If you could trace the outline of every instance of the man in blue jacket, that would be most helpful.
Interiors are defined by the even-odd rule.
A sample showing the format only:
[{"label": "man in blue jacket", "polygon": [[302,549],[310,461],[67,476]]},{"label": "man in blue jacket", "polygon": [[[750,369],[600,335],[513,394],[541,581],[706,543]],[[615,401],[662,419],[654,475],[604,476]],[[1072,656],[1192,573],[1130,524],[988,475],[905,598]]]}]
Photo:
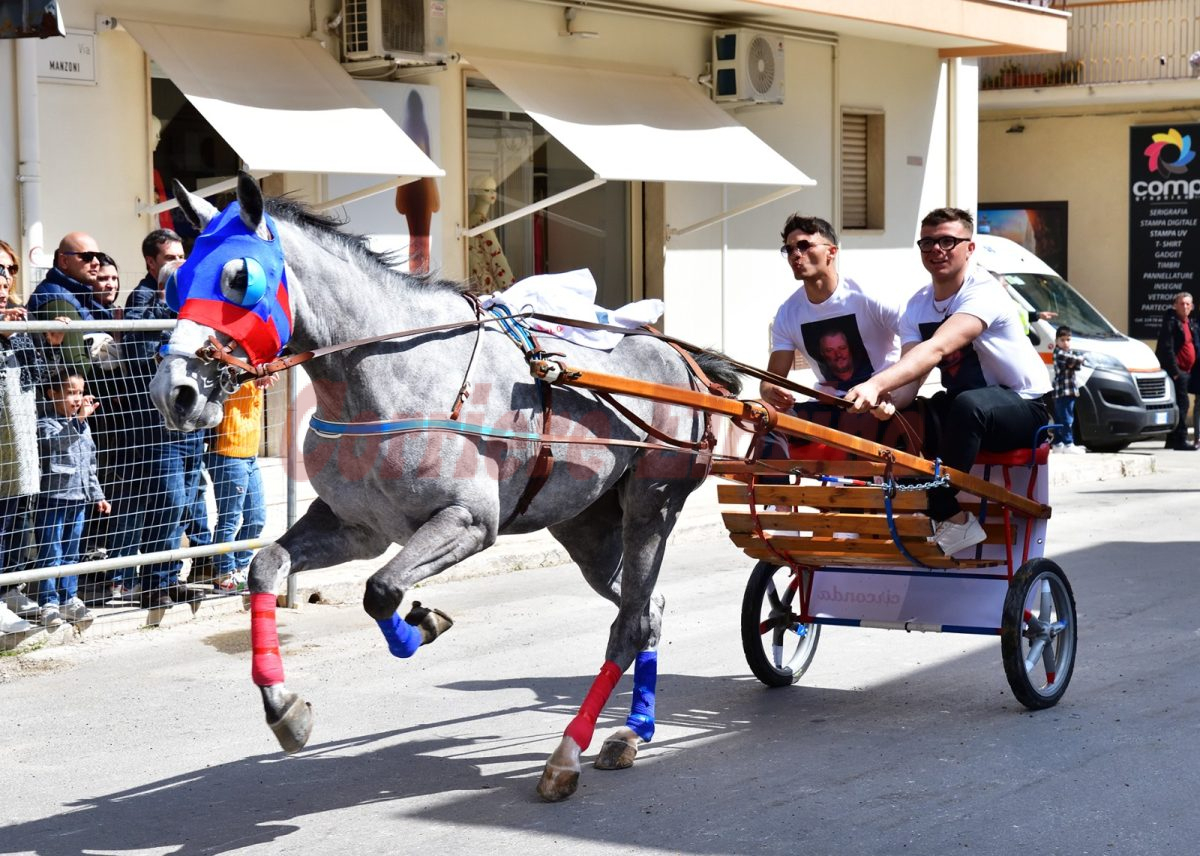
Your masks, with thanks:
[{"label": "man in blue jacket", "polygon": [[[71,320],[112,320],[114,314],[100,301],[98,276],[104,254],[93,237],[83,232],[72,232],[63,237],[54,255],[53,267],[27,300],[27,309],[31,319],[48,320],[61,317]],[[63,343],[63,349],[68,363],[85,374],[90,362],[90,355],[80,332],[69,332]]]}]

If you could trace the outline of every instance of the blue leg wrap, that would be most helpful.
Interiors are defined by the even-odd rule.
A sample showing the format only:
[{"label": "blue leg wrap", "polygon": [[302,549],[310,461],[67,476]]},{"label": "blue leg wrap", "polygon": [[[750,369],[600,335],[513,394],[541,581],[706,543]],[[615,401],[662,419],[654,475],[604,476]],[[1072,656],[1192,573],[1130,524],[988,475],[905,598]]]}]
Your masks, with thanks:
[{"label": "blue leg wrap", "polygon": [[387,619],[376,621],[380,628],[387,642],[389,650],[393,656],[400,658],[410,658],[422,644],[422,638],[419,629],[408,624],[397,614]]},{"label": "blue leg wrap", "polygon": [[654,734],[655,726],[655,693],[657,673],[657,651],[652,650],[641,652],[637,657],[634,674],[633,704],[626,725],[644,741],[649,742]]}]

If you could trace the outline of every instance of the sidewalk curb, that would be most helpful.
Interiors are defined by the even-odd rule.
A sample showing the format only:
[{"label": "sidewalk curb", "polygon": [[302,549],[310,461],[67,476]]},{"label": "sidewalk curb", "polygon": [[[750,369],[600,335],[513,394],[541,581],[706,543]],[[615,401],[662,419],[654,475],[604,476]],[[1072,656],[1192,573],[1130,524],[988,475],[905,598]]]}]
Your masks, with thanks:
[{"label": "sidewalk curb", "polygon": [[[26,633],[0,637],[0,652],[19,655],[46,647],[85,643],[90,640],[149,630],[169,628],[194,621],[247,610],[248,598],[227,595],[207,598],[191,606],[180,604],[165,610],[143,610],[131,606],[113,609],[97,608],[91,626],[80,630],[66,624],[49,631],[37,627]],[[565,550],[545,530],[535,533],[501,537],[493,547],[454,566],[429,582],[458,581],[568,564],[572,561]],[[302,610],[306,604],[355,603],[361,600],[364,581],[400,549],[394,546],[382,556],[298,575],[297,600]],[[1100,482],[1153,474],[1158,471],[1155,454],[1091,454],[1063,461],[1050,475],[1051,487],[1091,481]],[[689,500],[667,544],[723,528],[716,492],[717,478],[710,478]]]}]

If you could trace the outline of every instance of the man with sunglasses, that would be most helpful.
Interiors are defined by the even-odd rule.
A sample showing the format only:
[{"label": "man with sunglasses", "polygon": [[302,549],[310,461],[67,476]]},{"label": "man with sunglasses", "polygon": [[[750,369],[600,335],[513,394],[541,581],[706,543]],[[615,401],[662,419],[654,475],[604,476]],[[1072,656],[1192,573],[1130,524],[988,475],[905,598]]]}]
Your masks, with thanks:
[{"label": "man with sunglasses", "polygon": [[[822,218],[792,214],[784,225],[780,251],[800,286],[779,308],[772,326],[772,345],[767,367],[770,372],[786,377],[793,365],[796,352],[802,353],[818,377],[818,388],[837,396],[860,380],[895,362],[899,355],[898,329],[902,300],[891,292],[871,288],[840,274],[838,267],[839,241],[831,224]],[[796,401],[792,393],[766,381],[760,384],[760,397],[777,408],[791,408]]]},{"label": "man with sunglasses", "polygon": [[[974,220],[970,213],[958,208],[939,208],[923,217],[917,246],[932,281],[910,298],[901,320],[902,356],[896,364],[849,390],[845,397],[858,411],[873,410],[895,392],[893,404],[901,406],[907,403],[898,391],[924,379],[933,368],[955,363],[958,370],[941,372],[944,389],[929,401],[940,425],[936,451],[946,466],[969,472],[980,450],[1000,452],[1031,446],[1038,429],[1050,422],[1046,398],[1052,387],[1044,364],[1026,334],[1005,290],[985,269],[972,263]],[[985,540],[985,533],[974,515],[959,508],[956,488],[932,488],[928,494],[928,515],[937,523],[933,540],[946,555],[957,553]]]},{"label": "man with sunglasses", "polygon": [[[81,320],[113,320],[112,310],[102,302],[98,277],[105,254],[101,252],[95,239],[84,232],[72,232],[63,237],[55,253],[53,266],[29,297],[27,308],[32,319],[47,320],[61,317],[72,321]],[[90,353],[79,332],[69,332],[64,340],[63,349],[67,361],[77,370],[86,374],[90,363]]]},{"label": "man with sunglasses", "polygon": [[[768,371],[786,378],[793,366],[797,352],[803,355],[817,377],[817,389],[836,396],[897,360],[900,352],[898,334],[902,297],[893,291],[870,287],[839,272],[840,247],[834,227],[823,218],[792,214],[784,224],[780,252],[800,286],[779,308],[771,328],[771,351],[768,361]],[[793,393],[776,384],[765,381],[760,384],[760,396],[769,404],[805,419],[866,437],[874,428],[881,443],[886,430],[871,419],[846,413],[839,408],[814,401],[797,402]],[[796,452],[795,443],[779,432],[768,434],[760,456],[766,459],[786,459]],[[893,412],[888,402],[876,416],[886,418]],[[906,441],[900,438],[894,442],[904,447]]]}]

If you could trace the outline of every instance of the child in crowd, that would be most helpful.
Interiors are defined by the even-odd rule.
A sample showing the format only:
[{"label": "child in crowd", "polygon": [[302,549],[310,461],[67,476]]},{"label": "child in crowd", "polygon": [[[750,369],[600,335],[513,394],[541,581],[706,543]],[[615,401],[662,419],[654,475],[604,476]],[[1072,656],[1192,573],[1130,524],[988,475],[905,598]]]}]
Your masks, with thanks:
[{"label": "child in crowd", "polygon": [[1084,364],[1083,354],[1071,349],[1072,332],[1069,326],[1064,325],[1057,328],[1053,358],[1055,372],[1053,392],[1054,396],[1056,422],[1063,426],[1052,448],[1055,451],[1071,454],[1081,454],[1087,452],[1083,447],[1074,445],[1073,430],[1075,405],[1078,395],[1076,373]]},{"label": "child in crowd", "polygon": [[[79,546],[88,503],[94,503],[97,511],[105,515],[111,510],[98,481],[96,447],[86,420],[99,407],[94,398],[84,395],[84,378],[74,371],[65,371],[51,377],[46,389],[48,399],[38,420],[38,440],[41,468],[41,491],[36,502],[35,527],[38,544],[37,566],[56,567],[79,561]],[[90,612],[78,595],[78,579],[75,575],[40,581],[38,593],[39,619],[45,627],[57,627],[64,620],[75,623],[90,619]]]}]

